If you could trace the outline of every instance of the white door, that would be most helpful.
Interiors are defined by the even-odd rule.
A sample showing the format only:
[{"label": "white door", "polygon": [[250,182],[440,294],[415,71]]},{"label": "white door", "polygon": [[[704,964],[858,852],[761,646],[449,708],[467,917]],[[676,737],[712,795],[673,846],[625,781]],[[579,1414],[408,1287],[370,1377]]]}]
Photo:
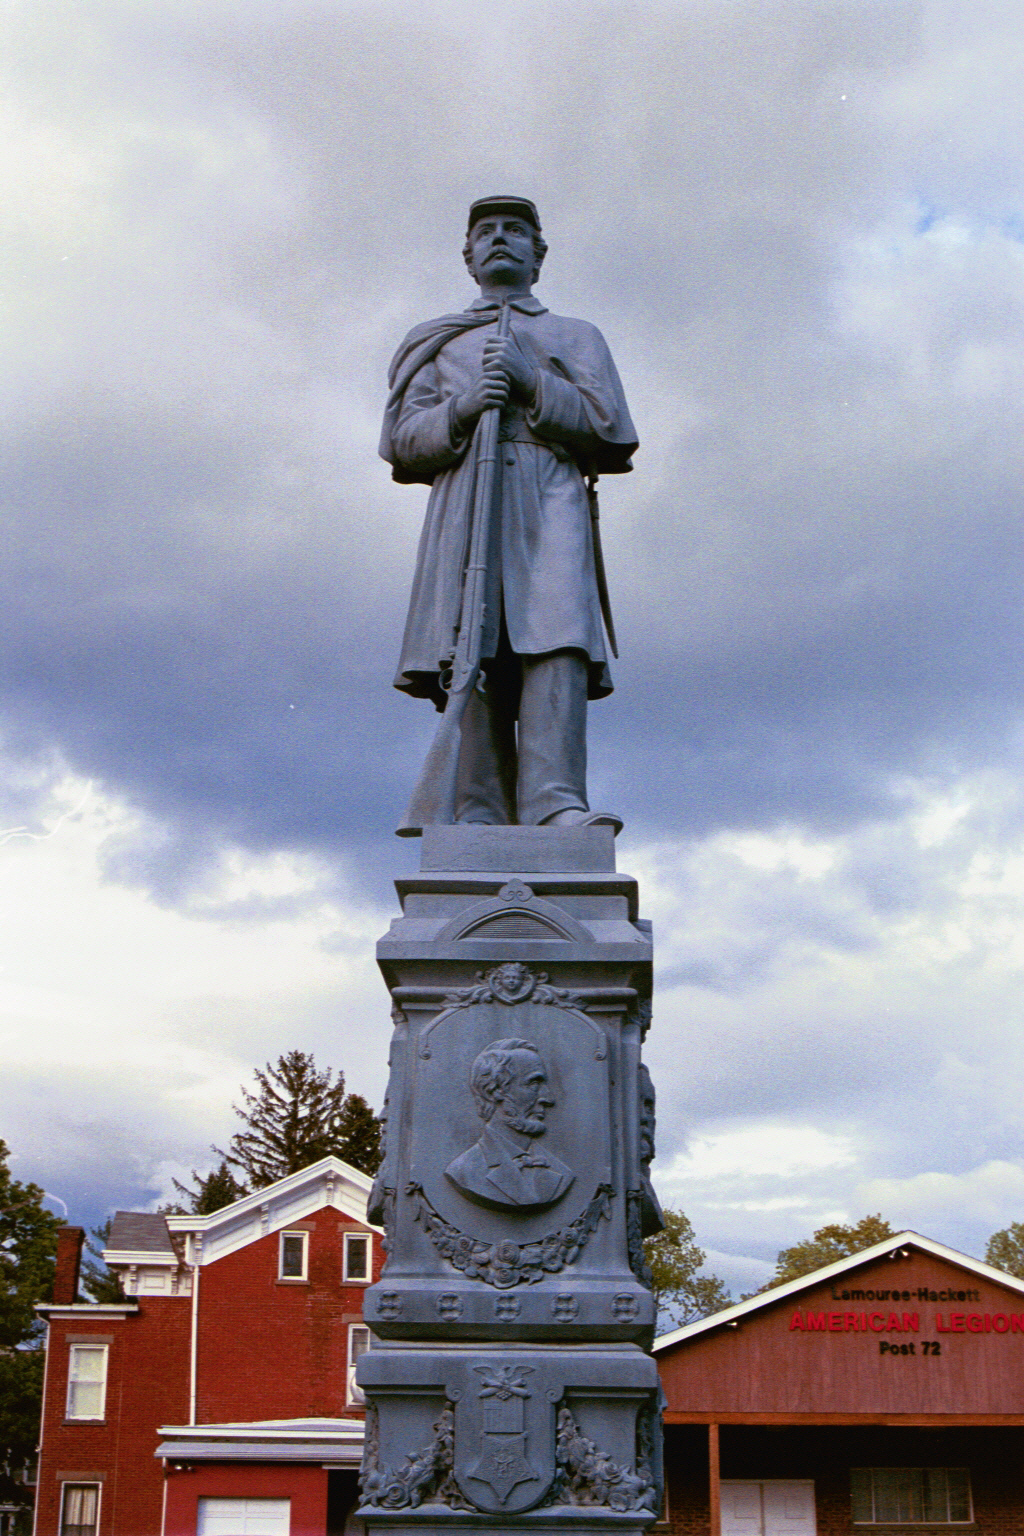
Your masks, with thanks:
[{"label": "white door", "polygon": [[764,1536],[761,1484],[756,1482],[722,1481],[720,1488],[722,1536]]},{"label": "white door", "polygon": [[816,1528],[813,1480],[767,1480],[763,1481],[722,1481],[721,1489],[722,1536],[816,1536]]},{"label": "white door", "polygon": [[290,1536],[290,1499],[223,1498],[201,1497],[199,1501],[197,1536]]},{"label": "white door", "polygon": [[765,1481],[762,1485],[765,1536],[816,1536],[815,1502],[813,1481]]}]

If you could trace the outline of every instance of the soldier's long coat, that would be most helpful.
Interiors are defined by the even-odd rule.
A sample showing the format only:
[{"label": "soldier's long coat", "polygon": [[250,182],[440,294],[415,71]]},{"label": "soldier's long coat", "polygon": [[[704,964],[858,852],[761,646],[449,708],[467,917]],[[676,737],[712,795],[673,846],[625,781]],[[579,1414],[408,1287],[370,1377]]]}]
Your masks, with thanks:
[{"label": "soldier's long coat", "polygon": [[[501,501],[488,556],[487,619],[481,655],[494,656],[503,612],[512,651],[523,656],[570,648],[584,651],[589,659],[589,694],[597,698],[611,691],[594,563],[593,540],[584,474],[627,472],[637,441],[616,368],[601,333],[587,322],[553,315],[531,296],[513,300],[512,330],[523,352],[536,364],[541,387],[529,411],[513,405],[502,413],[499,462]],[[472,513],[475,458],[472,439],[458,433],[453,404],[481,372],[484,344],[497,326],[498,308],[481,300],[467,311],[426,323],[410,332],[395,356],[389,376],[391,388],[380,448],[398,481],[431,484],[395,687],[445,706],[438,673],[454,649]]]}]

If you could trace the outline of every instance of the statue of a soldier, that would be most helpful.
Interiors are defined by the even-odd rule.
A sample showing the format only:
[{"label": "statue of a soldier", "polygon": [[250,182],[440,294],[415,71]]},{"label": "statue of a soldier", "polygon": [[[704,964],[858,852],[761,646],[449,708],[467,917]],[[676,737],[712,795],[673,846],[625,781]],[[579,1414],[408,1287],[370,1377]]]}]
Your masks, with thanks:
[{"label": "statue of a soldier", "polygon": [[[537,825],[620,824],[617,817],[590,813],[586,788],[586,705],[612,691],[602,620],[611,625],[596,529],[596,475],[629,471],[637,440],[614,364],[602,335],[587,322],[553,315],[531,294],[546,250],[536,208],[526,199],[502,196],[479,200],[471,206],[464,257],[481,295],[468,310],[419,325],[405,338],[393,362],[381,450],[397,481],[431,485],[396,685],[453,715],[459,694],[458,720],[450,733],[450,789],[447,804],[416,797],[403,833],[417,833],[428,820]],[[439,757],[423,773],[444,777]]]}]

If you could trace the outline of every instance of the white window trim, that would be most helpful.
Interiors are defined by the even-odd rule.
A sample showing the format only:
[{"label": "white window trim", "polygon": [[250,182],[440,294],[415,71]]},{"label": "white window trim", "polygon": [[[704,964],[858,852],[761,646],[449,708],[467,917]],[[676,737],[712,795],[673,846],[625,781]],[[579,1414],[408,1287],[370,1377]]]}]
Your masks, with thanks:
[{"label": "white window trim", "polygon": [[346,1405],[364,1405],[365,1397],[356,1380],[356,1357],[354,1353],[354,1344],[358,1335],[366,1335],[367,1346],[370,1339],[370,1330],[366,1324],[350,1324],[348,1332],[346,1380]]},{"label": "white window trim", "polygon": [[[279,1233],[278,1267],[278,1280],[283,1283],[303,1283],[308,1281],[309,1246],[309,1230],[285,1229]],[[302,1271],[300,1275],[284,1275],[284,1266],[285,1238],[302,1238]]]},{"label": "white window trim", "polygon": [[[97,1423],[105,1421],[105,1408],[109,1369],[109,1344],[104,1343],[90,1344],[82,1342],[69,1344],[67,1387],[65,1405],[65,1422]],[[75,1382],[73,1371],[76,1352],[80,1350],[103,1351],[103,1373],[101,1383],[100,1404],[99,1413],[86,1415],[72,1414],[72,1393]]]},{"label": "white window trim", "polygon": [[[343,1239],[343,1281],[348,1284],[357,1285],[368,1285],[372,1284],[373,1258],[373,1237],[371,1232],[354,1231],[345,1233]],[[364,1276],[358,1276],[354,1277],[349,1274],[349,1251],[350,1243],[354,1238],[366,1243],[366,1272]]]},{"label": "white window trim", "polygon": [[58,1533],[63,1532],[65,1525],[65,1493],[68,1488],[91,1487],[97,1489],[95,1530],[98,1536],[101,1530],[103,1481],[96,1482],[85,1479],[76,1479],[72,1478],[62,1481],[61,1485]]}]

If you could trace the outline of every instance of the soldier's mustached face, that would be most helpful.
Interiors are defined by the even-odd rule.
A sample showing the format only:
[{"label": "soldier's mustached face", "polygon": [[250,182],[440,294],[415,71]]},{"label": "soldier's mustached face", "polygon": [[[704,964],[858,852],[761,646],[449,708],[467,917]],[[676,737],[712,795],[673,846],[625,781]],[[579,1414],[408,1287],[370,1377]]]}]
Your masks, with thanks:
[{"label": "soldier's mustached face", "polygon": [[511,1082],[506,1086],[498,1103],[497,1113],[502,1123],[510,1129],[529,1136],[538,1136],[544,1133],[546,1110],[555,1104],[550,1092],[547,1076],[537,1056],[530,1052],[516,1052],[515,1057],[516,1072]]},{"label": "soldier's mustached face", "polygon": [[524,220],[511,216],[496,215],[476,222],[470,235],[473,271],[478,280],[482,276],[493,277],[499,274],[527,278],[532,275],[535,261],[533,230]]}]

